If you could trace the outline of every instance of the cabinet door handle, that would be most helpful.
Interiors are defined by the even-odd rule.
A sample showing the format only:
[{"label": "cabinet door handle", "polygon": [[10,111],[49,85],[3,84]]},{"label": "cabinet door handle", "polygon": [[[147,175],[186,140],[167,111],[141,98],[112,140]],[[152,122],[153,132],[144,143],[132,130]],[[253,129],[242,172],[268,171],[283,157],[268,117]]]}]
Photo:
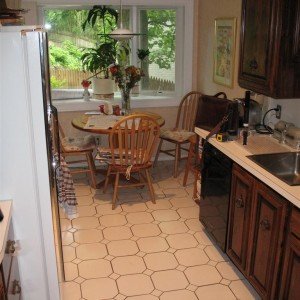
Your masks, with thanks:
[{"label": "cabinet door handle", "polygon": [[12,289],[12,294],[14,295],[19,294],[21,293],[21,289],[20,282],[18,280],[14,280],[13,282]]},{"label": "cabinet door handle", "polygon": [[258,69],[258,63],[256,59],[254,57],[249,63],[249,65],[250,69],[254,70]]},{"label": "cabinet door handle", "polygon": [[235,201],[237,208],[243,208],[244,206],[244,201],[242,195],[240,197],[235,200]]},{"label": "cabinet door handle", "polygon": [[260,225],[261,226],[263,230],[270,230],[271,226],[270,222],[266,219],[262,219],[264,220],[261,220]]}]

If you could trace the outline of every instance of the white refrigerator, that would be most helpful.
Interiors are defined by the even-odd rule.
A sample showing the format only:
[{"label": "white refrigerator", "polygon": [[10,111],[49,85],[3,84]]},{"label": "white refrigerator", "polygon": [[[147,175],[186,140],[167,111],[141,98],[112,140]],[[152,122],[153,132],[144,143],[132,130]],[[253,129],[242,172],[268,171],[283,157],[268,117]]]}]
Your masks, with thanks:
[{"label": "white refrigerator", "polygon": [[60,299],[59,292],[59,281],[63,279],[61,242],[55,182],[55,169],[59,163],[54,157],[52,153],[53,148],[57,150],[59,146],[56,122],[56,110],[51,103],[48,58],[47,35],[43,30],[33,27],[23,27],[12,26],[8,27],[0,27],[0,200],[7,199],[13,199],[13,208],[12,219],[15,239],[19,241],[20,249],[17,256],[22,290],[22,300],[33,300]]}]

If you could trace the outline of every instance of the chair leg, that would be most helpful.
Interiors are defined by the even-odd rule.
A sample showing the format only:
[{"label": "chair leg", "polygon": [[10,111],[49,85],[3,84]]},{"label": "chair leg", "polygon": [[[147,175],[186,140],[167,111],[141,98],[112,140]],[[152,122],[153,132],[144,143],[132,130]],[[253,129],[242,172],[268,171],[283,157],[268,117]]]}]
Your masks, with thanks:
[{"label": "chair leg", "polygon": [[117,171],[115,180],[114,189],[112,203],[112,209],[113,211],[116,207],[116,202],[117,194],[118,190],[119,180],[120,173],[118,172]]},{"label": "chair leg", "polygon": [[109,164],[108,168],[105,181],[103,188],[103,193],[106,193],[110,178],[111,172],[111,167]]},{"label": "chair leg", "polygon": [[92,187],[96,189],[97,188],[96,175],[95,176],[96,172],[96,169],[95,164],[93,158],[93,156],[91,152],[87,153],[86,152],[87,161],[89,169],[92,186]]},{"label": "chair leg", "polygon": [[190,142],[189,153],[188,151],[188,156],[186,164],[184,177],[183,182],[183,186],[186,186],[187,181],[189,172],[190,171],[193,155],[193,149],[194,145],[191,143]]},{"label": "chair leg", "polygon": [[161,149],[163,141],[163,139],[160,139],[160,141],[156,154],[155,159],[153,165],[153,167],[155,167],[157,163],[158,159]]},{"label": "chair leg", "polygon": [[173,173],[174,178],[177,178],[178,174],[178,169],[180,154],[180,144],[176,144],[175,153],[174,171],[174,175]]},{"label": "chair leg", "polygon": [[151,177],[149,173],[149,171],[147,168],[145,171],[146,175],[148,188],[151,196],[151,199],[152,203],[156,204],[155,197],[155,195],[152,183]]}]

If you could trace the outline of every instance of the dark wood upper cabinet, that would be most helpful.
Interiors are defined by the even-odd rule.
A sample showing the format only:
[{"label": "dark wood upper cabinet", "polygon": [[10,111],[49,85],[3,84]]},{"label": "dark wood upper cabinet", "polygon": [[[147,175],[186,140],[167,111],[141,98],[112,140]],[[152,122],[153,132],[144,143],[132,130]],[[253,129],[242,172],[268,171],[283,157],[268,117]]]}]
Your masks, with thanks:
[{"label": "dark wood upper cabinet", "polygon": [[243,0],[242,16],[240,58],[239,73],[239,85],[244,88],[275,98],[300,98],[300,0]]}]

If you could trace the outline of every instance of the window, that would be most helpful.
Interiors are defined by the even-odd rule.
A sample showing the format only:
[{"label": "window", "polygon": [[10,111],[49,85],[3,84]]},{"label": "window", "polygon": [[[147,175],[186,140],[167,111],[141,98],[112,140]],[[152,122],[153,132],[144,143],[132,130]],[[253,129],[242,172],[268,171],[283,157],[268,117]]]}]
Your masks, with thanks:
[{"label": "window", "polygon": [[140,45],[142,49],[150,49],[149,59],[142,62],[141,64],[146,76],[142,81],[142,90],[148,90],[157,91],[160,93],[165,91],[174,92],[175,90],[175,63],[176,41],[176,9],[140,9],[140,28],[144,35],[142,35]]},{"label": "window", "polygon": [[[192,50],[192,24],[193,6],[191,0],[165,0],[163,8],[159,4],[151,5],[151,1],[141,0],[137,6],[129,6],[123,7],[123,19],[124,27],[131,28],[135,32],[139,32],[143,34],[133,38],[130,42],[131,55],[130,63],[141,66],[145,74],[140,84],[141,88],[139,100],[145,95],[144,99],[158,98],[166,100],[171,99],[178,102],[184,92],[191,89]],[[52,99],[82,99],[82,90],[81,81],[93,74],[83,71],[81,57],[87,48],[95,48],[101,37],[98,33],[103,29],[101,23],[93,27],[87,26],[84,31],[81,26],[87,17],[90,7],[81,8],[77,7],[44,7],[40,10],[45,24],[50,24],[51,28],[48,35],[49,39],[50,66],[51,72]],[[149,49],[150,53],[146,59],[140,61],[136,56],[138,49]],[[110,18],[109,25],[112,29],[116,27],[116,21]],[[183,47],[185,41],[191,47]],[[115,98],[118,98],[118,93],[115,93]]]}]

